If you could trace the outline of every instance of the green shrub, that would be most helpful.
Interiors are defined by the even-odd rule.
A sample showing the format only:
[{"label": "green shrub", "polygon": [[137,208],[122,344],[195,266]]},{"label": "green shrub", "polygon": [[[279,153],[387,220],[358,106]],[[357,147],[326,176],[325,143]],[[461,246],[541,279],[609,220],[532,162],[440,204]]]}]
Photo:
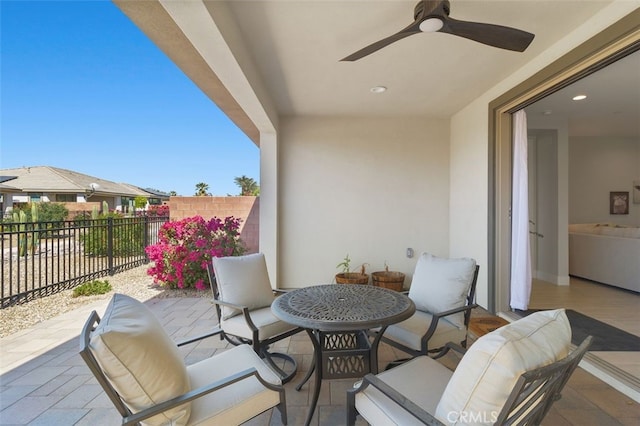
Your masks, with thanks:
[{"label": "green shrub", "polygon": [[98,280],[96,280],[89,282],[85,283],[73,289],[73,297],[85,296],[105,294],[112,290],[112,287],[107,280],[102,281]]},{"label": "green shrub", "polygon": [[108,236],[109,219],[111,219],[112,226],[112,251],[111,255],[120,257],[144,255],[144,240],[145,226],[143,218],[124,218],[120,213],[114,212],[100,215],[99,219],[92,221],[92,225],[80,238],[86,255],[95,257],[108,255]]},{"label": "green shrub", "polygon": [[89,226],[91,224],[91,220],[92,218],[91,213],[85,211],[83,212],[79,212],[74,215],[72,219],[73,221],[74,226],[79,227]]},{"label": "green shrub", "polygon": [[39,212],[39,216],[38,220],[41,222],[56,222],[60,223],[66,219],[69,213],[68,209],[64,205],[64,204],[52,202],[42,202],[38,204]]},{"label": "green shrub", "polygon": [[[27,203],[14,205],[13,211],[24,211],[27,216],[27,222],[52,222],[59,223],[65,220],[69,213],[68,209],[62,203],[50,202],[36,202],[32,203]],[[35,205],[38,211],[37,218],[32,217],[33,205]]]},{"label": "green shrub", "polygon": [[134,200],[134,205],[136,209],[144,209],[147,204],[147,198],[143,196],[136,196]]}]

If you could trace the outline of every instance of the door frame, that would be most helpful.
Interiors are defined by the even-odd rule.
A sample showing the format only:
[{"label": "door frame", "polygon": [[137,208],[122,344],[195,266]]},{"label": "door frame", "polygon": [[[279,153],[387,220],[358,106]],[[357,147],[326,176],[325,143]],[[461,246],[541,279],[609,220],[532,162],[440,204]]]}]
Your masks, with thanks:
[{"label": "door frame", "polygon": [[512,124],[511,117],[513,113],[603,68],[621,58],[640,49],[640,8],[636,10],[585,42],[520,84],[489,103],[489,157],[488,268],[488,309],[492,312],[509,312],[510,253],[511,235],[510,225],[512,158]]}]

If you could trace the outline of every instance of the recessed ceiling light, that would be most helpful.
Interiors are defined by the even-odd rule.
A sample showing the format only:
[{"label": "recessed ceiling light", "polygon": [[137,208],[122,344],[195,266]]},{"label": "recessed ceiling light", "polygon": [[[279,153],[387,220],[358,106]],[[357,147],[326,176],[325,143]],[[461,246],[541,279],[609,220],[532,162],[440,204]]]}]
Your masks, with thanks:
[{"label": "recessed ceiling light", "polygon": [[552,110],[545,110],[544,112],[543,110],[543,115],[547,116],[552,114]]},{"label": "recessed ceiling light", "polygon": [[376,86],[374,87],[373,87],[369,90],[373,93],[382,93],[386,91],[388,89],[384,86]]},{"label": "recessed ceiling light", "polygon": [[577,95],[572,98],[574,101],[583,100],[587,98],[587,96],[585,95]]}]

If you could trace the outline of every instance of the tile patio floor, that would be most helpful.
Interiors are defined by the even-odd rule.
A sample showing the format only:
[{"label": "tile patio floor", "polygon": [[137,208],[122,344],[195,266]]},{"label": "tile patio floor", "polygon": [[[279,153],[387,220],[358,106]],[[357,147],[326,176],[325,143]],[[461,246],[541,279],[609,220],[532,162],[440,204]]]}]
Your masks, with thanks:
[{"label": "tile patio floor", "polygon": [[[120,417],[79,356],[78,333],[92,309],[103,314],[107,302],[97,302],[39,324],[34,327],[0,339],[0,425],[116,425],[120,423]],[[640,405],[583,370],[578,369],[566,387],[561,400],[556,403],[543,424],[551,426],[574,425],[640,425]],[[205,333],[215,326],[214,313],[207,298],[184,298],[180,299],[152,299],[145,302],[155,313],[175,340],[181,340],[186,337]],[[277,344],[277,349],[294,355],[300,366],[298,376],[286,386],[289,425],[302,425],[306,414],[310,398],[309,383],[298,393],[294,388],[310,365],[312,358],[312,346],[304,332]],[[356,379],[324,380],[313,424],[317,426],[345,424],[345,391]],[[182,348],[187,364],[195,362],[227,348],[225,343],[215,337]],[[247,423],[251,425],[280,425],[280,415],[269,411]],[[385,365],[390,360],[403,356],[384,344],[380,352],[380,364]],[[455,359],[446,359],[444,363],[455,364]],[[366,424],[360,418],[357,424]]]}]

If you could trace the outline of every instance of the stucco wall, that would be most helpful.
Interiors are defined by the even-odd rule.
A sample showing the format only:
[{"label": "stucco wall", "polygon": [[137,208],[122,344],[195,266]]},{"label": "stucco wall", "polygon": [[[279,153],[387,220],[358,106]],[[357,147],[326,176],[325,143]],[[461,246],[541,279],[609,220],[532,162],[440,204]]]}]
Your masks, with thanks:
[{"label": "stucco wall", "polygon": [[71,220],[79,212],[92,212],[95,206],[99,212],[102,208],[102,202],[92,201],[90,202],[61,202],[67,209],[69,213],[66,220]]},{"label": "stucco wall", "polygon": [[216,217],[223,219],[229,216],[241,219],[241,233],[240,237],[244,242],[249,253],[255,253],[259,251],[259,197],[245,196],[223,197],[197,197],[171,197],[169,202],[170,210],[170,220],[180,220],[187,217],[200,216],[207,220]]},{"label": "stucco wall", "polygon": [[297,287],[332,282],[338,264],[348,252],[352,260],[353,269],[366,262],[368,272],[383,269],[385,261],[392,269],[407,273],[409,281],[415,267],[416,257],[410,259],[405,256],[407,247],[412,247],[417,255],[424,251],[443,256],[448,255],[449,201],[449,175],[448,120],[416,118],[298,118],[281,119],[278,139],[279,155],[279,287]]},{"label": "stucco wall", "polygon": [[[601,222],[640,226],[640,204],[634,204],[632,182],[640,178],[640,141],[636,139],[604,137],[592,138],[574,138],[570,138],[570,159],[569,166],[570,200],[569,219],[570,223],[590,223]],[[610,191],[622,191],[629,192],[629,215],[611,215],[609,208],[609,195]]]}]

